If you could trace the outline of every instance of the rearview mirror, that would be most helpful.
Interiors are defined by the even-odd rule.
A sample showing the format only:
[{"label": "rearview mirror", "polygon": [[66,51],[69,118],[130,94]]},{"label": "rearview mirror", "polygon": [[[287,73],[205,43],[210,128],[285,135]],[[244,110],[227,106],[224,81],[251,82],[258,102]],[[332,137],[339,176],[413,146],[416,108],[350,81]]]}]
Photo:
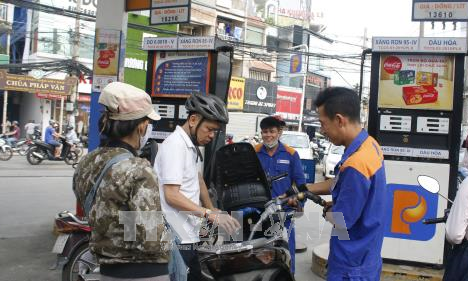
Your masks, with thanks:
[{"label": "rearview mirror", "polygon": [[417,180],[421,187],[430,192],[435,194],[439,192],[440,188],[438,181],[433,178],[429,176],[424,175],[420,175]]}]

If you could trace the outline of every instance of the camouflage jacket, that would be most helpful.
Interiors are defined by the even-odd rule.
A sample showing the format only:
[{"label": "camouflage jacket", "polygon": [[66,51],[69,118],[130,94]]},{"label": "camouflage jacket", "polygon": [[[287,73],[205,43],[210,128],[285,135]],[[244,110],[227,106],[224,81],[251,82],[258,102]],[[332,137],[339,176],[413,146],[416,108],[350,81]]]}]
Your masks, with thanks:
[{"label": "camouflage jacket", "polygon": [[[163,263],[167,257],[165,249],[166,244],[161,241],[164,228],[162,221],[158,181],[149,162],[145,159],[137,157],[132,157],[114,164],[103,178],[97,191],[95,201],[89,215],[89,222],[92,229],[90,244],[91,251],[97,256],[99,263],[104,264],[127,263]],[[84,156],[77,166],[73,179],[73,188],[79,204],[83,207],[86,197],[108,161],[120,153],[129,153],[129,150],[122,147],[102,147]]]}]

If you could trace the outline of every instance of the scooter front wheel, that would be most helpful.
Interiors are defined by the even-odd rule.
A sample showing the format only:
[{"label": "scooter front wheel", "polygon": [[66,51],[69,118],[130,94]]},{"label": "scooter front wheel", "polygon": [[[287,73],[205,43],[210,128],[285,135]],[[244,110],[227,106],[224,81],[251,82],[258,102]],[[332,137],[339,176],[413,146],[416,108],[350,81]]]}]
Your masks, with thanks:
[{"label": "scooter front wheel", "polygon": [[3,161],[7,161],[11,159],[13,155],[13,150],[8,146],[2,146],[4,147],[0,147],[0,160]]},{"label": "scooter front wheel", "polygon": [[32,165],[37,165],[39,164],[44,160],[39,157],[44,154],[43,153],[38,147],[31,147],[27,153],[26,157],[28,162]]},{"label": "scooter front wheel", "polygon": [[20,146],[19,145],[19,149],[18,151],[19,155],[24,156],[26,155],[30,147],[31,146],[26,143],[25,143],[23,144]]},{"label": "scooter front wheel", "polygon": [[66,164],[71,165],[76,164],[74,163],[78,162],[78,158],[79,158],[78,154],[74,151],[70,151],[66,156],[64,160]]}]

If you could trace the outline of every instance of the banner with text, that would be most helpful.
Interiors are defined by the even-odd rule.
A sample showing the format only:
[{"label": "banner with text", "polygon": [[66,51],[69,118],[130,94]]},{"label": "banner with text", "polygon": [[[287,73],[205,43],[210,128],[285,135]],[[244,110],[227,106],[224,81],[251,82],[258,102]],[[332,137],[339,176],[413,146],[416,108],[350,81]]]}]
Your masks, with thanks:
[{"label": "banner with text", "polygon": [[228,95],[228,103],[227,108],[230,110],[243,110],[244,106],[244,97],[245,83],[245,79],[243,78],[235,77],[231,77]]}]

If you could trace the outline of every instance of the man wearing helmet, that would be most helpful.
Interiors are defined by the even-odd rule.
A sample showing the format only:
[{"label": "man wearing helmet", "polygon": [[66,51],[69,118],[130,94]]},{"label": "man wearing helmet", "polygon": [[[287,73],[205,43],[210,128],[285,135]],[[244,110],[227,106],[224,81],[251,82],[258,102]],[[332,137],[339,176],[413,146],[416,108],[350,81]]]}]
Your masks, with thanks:
[{"label": "man wearing helmet", "polygon": [[199,242],[200,218],[205,218],[211,222],[215,222],[228,232],[232,233],[240,227],[239,223],[228,214],[218,214],[212,213],[215,209],[210,199],[206,185],[197,168],[197,162],[203,159],[197,146],[204,146],[211,142],[222,125],[228,123],[229,119],[225,103],[215,96],[196,93],[187,98],[185,106],[188,112],[188,117],[183,126],[177,126],[175,130],[160,146],[154,167],[162,186],[160,194],[162,209],[166,219],[175,235],[175,242],[185,250],[178,250],[178,247],[173,247],[169,268],[172,280],[202,280],[200,265],[194,245]]},{"label": "man wearing helmet", "polygon": [[53,120],[49,120],[49,127],[46,128],[45,135],[45,142],[55,147],[54,155],[56,158],[60,157],[61,145],[62,144],[55,139],[61,137],[59,136],[61,135],[56,132],[58,128],[58,124],[57,122]]}]

